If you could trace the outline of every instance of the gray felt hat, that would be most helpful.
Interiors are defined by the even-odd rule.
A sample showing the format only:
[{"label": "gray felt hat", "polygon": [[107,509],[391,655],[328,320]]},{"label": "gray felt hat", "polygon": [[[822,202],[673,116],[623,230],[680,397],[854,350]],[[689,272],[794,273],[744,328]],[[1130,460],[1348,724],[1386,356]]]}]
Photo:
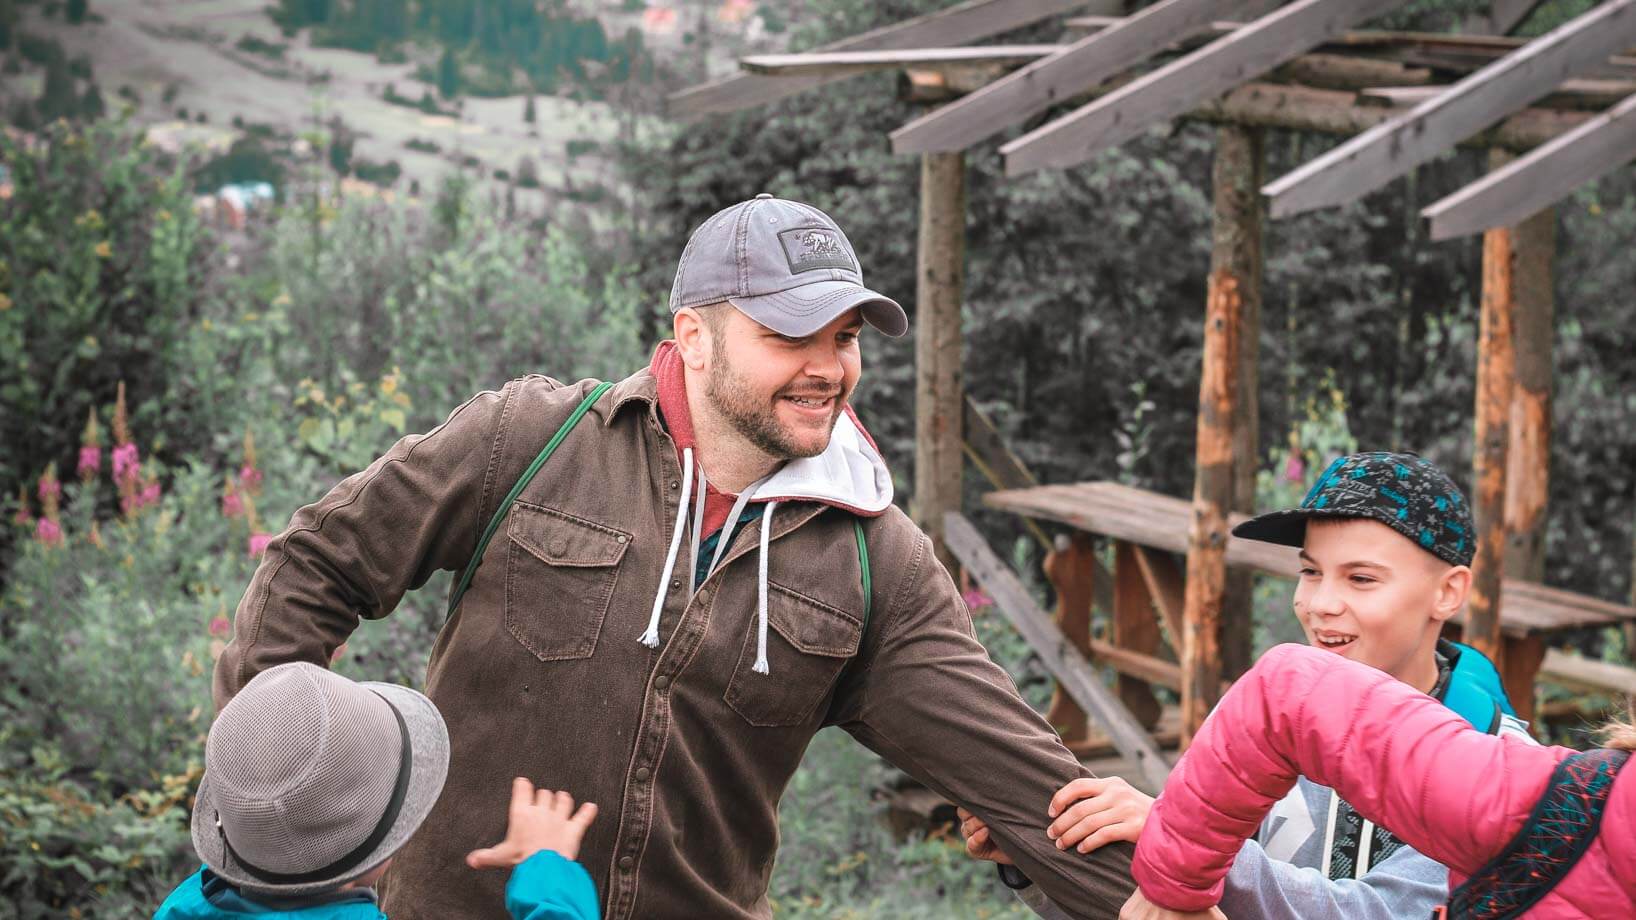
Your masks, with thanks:
[{"label": "gray felt hat", "polygon": [[670,299],[670,312],[726,301],[762,325],[786,336],[809,336],[849,310],[860,307],[863,319],[888,336],[900,336],[908,330],[907,315],[897,302],[865,287],[855,251],[836,223],[824,212],[807,204],[777,198],[765,193],[717,212],[694,231],[681,256]]},{"label": "gray felt hat", "polygon": [[256,676],[222,711],[211,728],[206,745],[206,766],[192,816],[192,841],[203,862],[224,881],[249,891],[292,897],[334,889],[371,871],[398,850],[422,823],[439,796],[447,774],[449,754],[448,732],[436,707],[423,694],[394,684],[354,682],[308,662],[276,666]]}]

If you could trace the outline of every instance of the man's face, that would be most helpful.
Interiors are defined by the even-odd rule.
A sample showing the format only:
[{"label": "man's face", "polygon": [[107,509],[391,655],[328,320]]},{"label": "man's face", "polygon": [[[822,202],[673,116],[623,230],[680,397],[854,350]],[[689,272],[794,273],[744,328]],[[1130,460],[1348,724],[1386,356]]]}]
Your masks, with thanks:
[{"label": "man's face", "polygon": [[811,336],[790,339],[760,325],[729,305],[724,304],[711,308],[723,312],[710,324],[712,340],[705,395],[716,412],[746,439],[773,458],[786,459],[816,456],[826,450],[834,427],[860,377],[861,361],[858,339],[862,323],[860,311],[850,310]]},{"label": "man's face", "polygon": [[1292,604],[1310,644],[1382,670],[1413,684],[1430,664],[1441,622],[1463,605],[1465,580],[1449,577],[1454,569],[1384,524],[1368,519],[1311,519],[1307,524],[1299,580]]}]

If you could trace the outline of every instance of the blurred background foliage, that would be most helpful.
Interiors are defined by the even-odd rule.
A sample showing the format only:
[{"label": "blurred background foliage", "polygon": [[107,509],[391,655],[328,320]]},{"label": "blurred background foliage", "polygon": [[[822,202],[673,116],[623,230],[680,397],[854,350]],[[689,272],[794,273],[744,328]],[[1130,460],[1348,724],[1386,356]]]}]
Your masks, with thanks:
[{"label": "blurred background foliage", "polygon": [[[196,215],[192,190],[271,155],[250,137],[225,156],[170,155],[143,141],[141,126],[87,106],[28,112],[37,133],[0,140],[10,191],[0,202],[0,782],[0,916],[136,916],[190,869],[185,816],[211,714],[208,673],[268,533],[406,432],[426,430],[472,393],[526,373],[614,378],[638,368],[667,329],[666,292],[688,230],[720,207],[763,191],[816,203],[846,227],[873,286],[913,308],[918,162],[889,154],[885,134],[917,114],[888,77],[862,77],[751,112],[687,125],[647,119],[620,135],[608,187],[533,210],[456,173],[410,200],[339,195],[333,143],[277,163],[278,203],[267,218],[231,232]],[[969,154],[965,384],[1045,482],[1109,477],[1178,496],[1190,492],[1214,129],[1185,122],[1149,133],[1080,167],[1005,180],[994,142]],[[1462,151],[1349,206],[1268,224],[1260,373],[1262,501],[1288,504],[1332,454],[1352,449],[1416,449],[1469,483],[1479,258],[1475,240],[1431,245],[1420,233],[1416,208],[1482,173],[1480,157]],[[1636,283],[1636,180],[1621,171],[1560,205],[1548,582],[1613,600],[1629,597],[1636,502],[1636,356],[1628,346]],[[820,733],[786,800],[773,901],[786,916],[1022,916],[989,872],[938,835],[901,842],[879,822],[885,765],[835,732]],[[398,40],[427,42],[454,61],[457,95],[467,75],[523,73],[543,93],[577,61],[611,61],[620,42],[566,3],[282,1],[273,8],[280,24],[340,46],[390,55]],[[439,577],[384,621],[365,623],[335,664],[349,675],[419,684],[448,583]],[[912,342],[869,337],[859,407],[907,496],[912,479]],[[946,6],[941,0],[835,0],[806,8],[788,38],[796,50]],[[978,632],[1034,704],[1044,707],[1051,685],[1020,639],[992,611],[976,610]],[[1291,637],[1286,585],[1258,589],[1257,645]],[[980,523],[1023,572],[1037,571],[1036,551],[1012,518],[979,513]],[[1269,133],[1267,174],[1275,176],[1323,151],[1330,139]],[[1441,29],[1480,3],[1408,3],[1383,26]],[[1588,654],[1626,657],[1624,636],[1596,631],[1573,639]],[[23,54],[13,0],[0,0],[0,53]],[[1524,30],[1536,32],[1589,4],[1545,3]],[[995,41],[1051,40],[1043,26]]]}]

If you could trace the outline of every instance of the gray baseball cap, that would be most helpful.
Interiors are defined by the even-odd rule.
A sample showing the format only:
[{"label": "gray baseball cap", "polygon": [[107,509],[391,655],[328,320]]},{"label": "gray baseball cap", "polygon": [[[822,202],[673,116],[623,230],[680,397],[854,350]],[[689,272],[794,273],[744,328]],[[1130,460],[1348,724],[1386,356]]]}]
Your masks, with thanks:
[{"label": "gray baseball cap", "polygon": [[863,319],[888,336],[901,336],[908,330],[907,314],[897,302],[865,287],[855,250],[835,222],[816,207],[763,194],[717,212],[694,231],[681,256],[670,298],[670,312],[726,301],[757,322],[783,335],[801,337],[813,334],[850,309],[861,308]]},{"label": "gray baseball cap", "polygon": [[253,678],[219,714],[206,741],[205,767],[190,825],[195,850],[210,869],[229,883],[253,892],[292,896],[315,893],[339,887],[378,866],[404,844],[429,814],[445,782],[449,758],[449,738],[442,718],[430,700],[414,690],[386,683],[357,683],[304,661],[272,667]]}]

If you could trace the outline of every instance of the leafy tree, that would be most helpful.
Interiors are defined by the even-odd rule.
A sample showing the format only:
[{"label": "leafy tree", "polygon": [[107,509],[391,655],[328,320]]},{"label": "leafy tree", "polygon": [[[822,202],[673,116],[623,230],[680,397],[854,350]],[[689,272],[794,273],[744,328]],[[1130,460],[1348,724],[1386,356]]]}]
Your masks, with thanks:
[{"label": "leafy tree", "polygon": [[47,65],[45,81],[42,94],[36,104],[36,110],[41,120],[47,122],[60,118],[72,118],[78,113],[79,101],[68,61],[63,56],[52,57]]},{"label": "leafy tree", "polygon": [[457,95],[460,89],[460,76],[458,63],[452,51],[446,48],[439,60],[437,71],[437,84],[440,95],[446,99],[451,99]]},{"label": "leafy tree", "polygon": [[536,123],[536,106],[534,93],[530,92],[527,96],[524,109],[523,118],[524,123],[532,125]]},{"label": "leafy tree", "polygon": [[72,24],[81,24],[86,20],[88,12],[88,0],[67,0],[65,13],[67,21]]},{"label": "leafy tree", "polygon": [[96,119],[104,116],[106,109],[98,86],[94,82],[89,85],[81,99],[79,107],[79,114],[86,119]]}]

